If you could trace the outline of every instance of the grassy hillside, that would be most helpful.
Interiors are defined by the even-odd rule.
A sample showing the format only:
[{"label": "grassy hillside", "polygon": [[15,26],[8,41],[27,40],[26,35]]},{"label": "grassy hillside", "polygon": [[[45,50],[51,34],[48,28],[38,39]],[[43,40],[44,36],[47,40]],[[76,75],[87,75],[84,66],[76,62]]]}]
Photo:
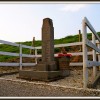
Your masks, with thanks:
[{"label": "grassy hillside", "polygon": [[[78,42],[79,40],[79,35],[77,34],[78,35],[73,35],[67,36],[63,38],[60,39],[56,39],[54,40],[54,44],[58,44],[69,43]],[[19,48],[17,47],[7,45],[3,44],[0,44],[0,51],[11,52],[15,53],[19,53]],[[0,63],[2,61],[6,61],[13,58],[15,58],[17,57],[7,56],[0,55]],[[31,46],[32,41],[28,41],[24,42],[19,42],[22,44],[26,45]],[[35,46],[41,46],[41,42],[42,43],[40,40],[36,40],[35,42]],[[23,49],[23,51],[22,52],[26,54],[29,54],[30,52],[30,50],[28,49]],[[91,33],[88,33],[87,37],[89,37],[87,38],[91,40],[92,36],[91,37]],[[56,47],[55,52],[58,52],[59,49],[58,50]],[[98,32],[99,37],[100,36],[100,32]],[[38,51],[38,53],[41,53],[41,51]],[[68,47],[67,51],[69,49]],[[19,43],[18,41],[17,43]]]}]

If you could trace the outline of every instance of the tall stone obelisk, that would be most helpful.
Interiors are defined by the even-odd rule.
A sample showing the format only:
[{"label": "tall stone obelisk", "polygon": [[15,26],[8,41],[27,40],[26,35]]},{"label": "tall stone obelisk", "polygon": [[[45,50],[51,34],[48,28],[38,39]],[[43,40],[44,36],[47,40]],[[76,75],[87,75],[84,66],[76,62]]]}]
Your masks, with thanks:
[{"label": "tall stone obelisk", "polygon": [[47,71],[53,71],[57,70],[57,67],[54,60],[54,30],[52,20],[49,18],[45,18],[44,20],[43,18],[42,32],[42,62],[40,62],[37,66],[37,70],[41,70],[44,71],[42,70]]},{"label": "tall stone obelisk", "polygon": [[42,60],[43,62],[47,62],[48,63],[49,62],[50,64],[53,60],[54,62],[54,30],[52,20],[48,18],[44,19],[43,20],[42,33]]}]

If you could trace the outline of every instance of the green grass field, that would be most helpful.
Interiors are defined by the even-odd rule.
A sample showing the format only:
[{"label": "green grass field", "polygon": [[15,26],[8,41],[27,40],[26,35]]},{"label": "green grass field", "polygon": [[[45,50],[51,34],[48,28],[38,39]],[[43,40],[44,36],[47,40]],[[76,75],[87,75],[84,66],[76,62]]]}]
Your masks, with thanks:
[{"label": "green grass field", "polygon": [[[79,42],[79,35],[77,34],[78,35],[73,35],[67,36],[63,38],[59,39],[55,39],[54,42],[54,44],[61,44],[70,43]],[[15,53],[19,53],[19,48],[17,47],[6,45],[4,44],[0,44],[0,51],[11,52]],[[10,56],[6,56],[0,55],[0,62],[2,62],[12,59],[12,58],[16,58],[17,57]],[[28,41],[24,42],[16,42],[19,43],[26,45],[31,46],[32,42],[33,41]],[[42,43],[40,40],[36,40],[35,42],[35,46],[41,46],[41,42]],[[25,49],[25,47],[22,51],[23,53],[28,54],[30,53],[30,50],[29,49]],[[89,34],[87,36],[90,41],[92,37],[91,34],[92,33],[87,33]],[[58,52],[60,50],[57,48],[56,47],[55,52]],[[39,50],[38,53],[41,53],[41,50]],[[100,36],[100,32],[98,32],[99,37]],[[71,49],[67,47],[66,49],[69,50],[67,49]]]}]

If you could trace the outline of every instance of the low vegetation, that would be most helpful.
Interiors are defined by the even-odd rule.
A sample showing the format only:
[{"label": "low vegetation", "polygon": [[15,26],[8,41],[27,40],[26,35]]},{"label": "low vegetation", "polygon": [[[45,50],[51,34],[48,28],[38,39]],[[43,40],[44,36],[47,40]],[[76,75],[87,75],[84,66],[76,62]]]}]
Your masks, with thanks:
[{"label": "low vegetation", "polygon": [[[63,38],[59,39],[56,39],[54,40],[54,44],[61,44],[68,43],[79,42],[79,35],[77,34],[78,35],[73,35],[67,36]],[[16,47],[3,44],[0,44],[0,51],[11,52],[15,53],[19,53],[19,47]],[[19,58],[17,57],[8,56],[0,55],[0,62],[7,61],[14,58]],[[19,43],[26,45],[31,46],[32,42],[33,41],[28,41],[24,42],[16,42]],[[35,42],[35,46],[41,46],[42,44],[42,42],[40,40],[36,40]],[[26,54],[29,54],[31,52],[29,51],[31,50],[27,49],[24,48],[22,52]],[[90,41],[92,37],[91,34],[91,32],[90,34],[89,32],[87,36]],[[59,48],[57,48],[56,47],[55,52],[59,52]],[[66,47],[66,50],[69,51],[70,49],[70,47]],[[41,53],[41,50],[39,50],[38,53]],[[100,32],[98,32],[99,37],[100,36]]]}]

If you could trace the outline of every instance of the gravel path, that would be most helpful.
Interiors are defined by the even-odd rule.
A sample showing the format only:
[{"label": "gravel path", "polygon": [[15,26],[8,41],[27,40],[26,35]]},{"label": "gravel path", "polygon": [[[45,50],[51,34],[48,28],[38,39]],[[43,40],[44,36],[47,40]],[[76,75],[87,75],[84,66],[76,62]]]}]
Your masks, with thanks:
[{"label": "gravel path", "polygon": [[[39,81],[35,81],[31,80],[34,82],[41,83],[47,83],[55,85],[67,86],[68,87],[82,88],[83,84],[83,71],[81,70],[73,70],[70,72],[70,76],[66,77],[63,79],[58,80],[51,82],[45,82]],[[18,72],[17,74],[9,75],[1,76],[0,78],[10,79],[15,80],[25,80],[23,79],[15,78],[19,76]],[[93,81],[92,80],[92,74],[91,76],[92,72],[91,71],[93,70],[90,70],[89,73],[89,82]],[[100,89],[99,87],[98,85],[98,89]]]},{"label": "gravel path", "polygon": [[[62,79],[55,81],[51,82],[35,81],[28,81],[23,79],[15,78],[19,76],[18,72],[17,74],[1,76],[0,79],[0,96],[25,96],[23,97],[28,96],[37,96],[35,97],[42,96],[51,96],[49,97],[54,96],[52,97],[56,96],[57,97],[61,96],[59,97],[63,96],[65,97],[72,96],[70,97],[75,96],[100,96],[100,88],[96,89],[90,89],[84,90],[82,87],[82,72],[83,74],[82,70],[71,70],[70,76],[66,77],[63,79]],[[91,71],[89,71],[89,76],[91,76]],[[89,81],[90,81],[92,77],[89,77]]]},{"label": "gravel path", "polygon": [[[34,81],[34,82],[49,83],[49,84],[54,84],[54,85],[69,86],[69,87],[77,87],[77,88],[82,88],[82,74],[79,74],[82,73],[82,70],[79,70],[78,73],[77,70],[71,71],[70,76],[66,77],[64,79],[57,80],[52,82],[41,82],[41,81]],[[12,80],[24,80],[24,79],[15,78],[19,76],[19,74],[13,74],[13,75],[5,75],[5,76],[1,76],[1,78],[5,78],[5,79],[12,79]],[[77,72],[77,73],[76,72]],[[76,77],[77,76],[77,77]]]}]

